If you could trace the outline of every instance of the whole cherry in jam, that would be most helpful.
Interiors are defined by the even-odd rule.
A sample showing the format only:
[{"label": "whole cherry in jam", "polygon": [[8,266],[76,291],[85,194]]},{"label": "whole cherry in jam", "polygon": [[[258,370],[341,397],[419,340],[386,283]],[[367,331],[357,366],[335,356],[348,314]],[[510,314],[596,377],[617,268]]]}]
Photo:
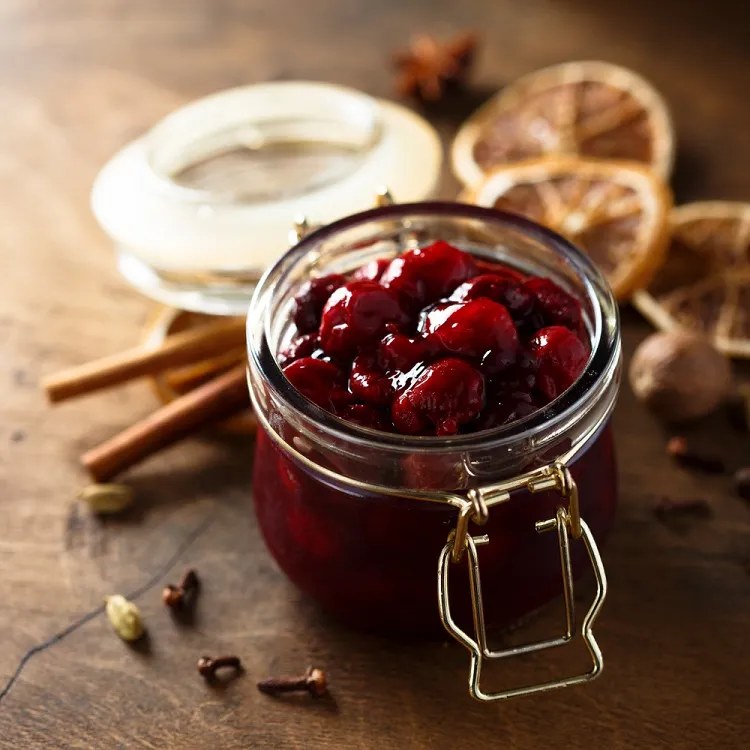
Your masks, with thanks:
[{"label": "whole cherry in jam", "polygon": [[354,397],[366,403],[379,406],[390,405],[394,395],[394,388],[389,377],[377,366],[375,354],[370,353],[358,354],[352,363],[349,381],[349,388]]},{"label": "whole cherry in jam", "polygon": [[322,312],[319,334],[321,346],[327,353],[337,356],[350,356],[361,347],[382,337],[386,330],[386,324],[405,325],[410,320],[401,305],[397,294],[374,281],[352,281],[336,289],[327,300]]},{"label": "whole cherry in jam", "polygon": [[283,368],[284,374],[293,386],[311,401],[321,407],[335,413],[338,408],[352,400],[351,395],[346,389],[344,375],[334,364],[309,357],[305,357],[297,360]]},{"label": "whole cherry in jam", "polygon": [[532,312],[535,301],[534,295],[519,282],[509,277],[494,273],[476,276],[458,286],[448,298],[452,301],[461,302],[481,298],[489,299],[502,304],[516,321],[524,318]]},{"label": "whole cherry in jam", "polygon": [[584,370],[588,357],[588,348],[574,332],[564,326],[551,326],[539,329],[530,341],[530,349],[537,358],[536,384],[539,390],[550,401],[556,398],[573,384]]},{"label": "whole cherry in jam", "polygon": [[386,287],[397,291],[408,304],[428,304],[448,295],[460,284],[476,274],[477,268],[472,256],[442,241],[438,241],[426,247],[410,250],[391,261],[380,279],[380,283]]},{"label": "whole cherry in jam", "polygon": [[412,338],[403,334],[395,333],[389,333],[381,341],[378,348],[378,363],[383,370],[395,370],[406,372],[412,369],[416,364],[433,358],[437,352],[434,345],[429,339],[420,337]]},{"label": "whole cherry in jam", "polygon": [[549,279],[537,277],[529,279],[524,283],[524,288],[533,295],[536,301],[535,306],[545,325],[551,326],[556,325],[567,327],[582,337],[585,333],[585,328],[580,303],[556,284]]},{"label": "whole cherry in jam", "polygon": [[420,434],[431,428],[435,435],[452,435],[457,433],[460,426],[477,417],[484,405],[484,380],[480,372],[464,360],[456,358],[443,358],[429,365],[409,387],[399,395],[393,403],[391,415],[394,424],[399,431],[406,434]]},{"label": "whole cherry in jam", "polygon": [[313,278],[303,284],[298,291],[294,298],[294,306],[293,319],[299,333],[304,334],[317,330],[324,305],[334,290],[346,283],[346,278],[338,274],[332,274],[324,276]]},{"label": "whole cherry in jam", "polygon": [[488,370],[504,369],[515,361],[519,345],[515,325],[507,309],[502,305],[490,299],[481,297],[441,308],[427,314],[424,327],[425,333],[447,353],[480,360],[487,365]]}]

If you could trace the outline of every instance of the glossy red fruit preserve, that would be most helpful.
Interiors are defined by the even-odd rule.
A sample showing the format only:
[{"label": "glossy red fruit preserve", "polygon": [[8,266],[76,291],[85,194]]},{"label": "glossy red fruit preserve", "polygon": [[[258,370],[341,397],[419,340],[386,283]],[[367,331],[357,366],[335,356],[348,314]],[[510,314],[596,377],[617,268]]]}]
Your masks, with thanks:
[{"label": "glossy red fruit preserve", "polygon": [[[436,601],[437,559],[456,520],[456,509],[407,499],[354,493],[346,487],[326,484],[280,449],[259,430],[254,465],[254,501],[259,524],[270,551],[289,578],[330,613],[353,626],[370,630],[433,634],[440,630]],[[561,593],[559,553],[556,534],[536,534],[534,522],[554,517],[561,498],[553,492],[535,495],[519,491],[508,504],[494,507],[481,533],[488,533],[491,542],[479,549],[486,622],[494,627],[506,627]],[[613,521],[616,503],[614,454],[610,429],[605,429],[570,469],[579,486],[581,513],[600,542]],[[452,585],[453,607],[469,623],[469,589],[464,562],[451,571],[457,585]],[[583,573],[589,565],[582,543],[571,544],[574,576]]]},{"label": "glossy red fruit preserve", "polygon": [[590,350],[580,302],[550,279],[525,276],[511,268],[495,263],[490,274],[473,255],[440,240],[423,247],[412,248],[392,260],[383,258],[370,261],[348,275],[326,275],[304,282],[292,298],[296,337],[278,354],[288,380],[314,403],[339,417],[400,434],[446,436],[472,433],[521,418],[553,401],[576,381],[585,368]]}]

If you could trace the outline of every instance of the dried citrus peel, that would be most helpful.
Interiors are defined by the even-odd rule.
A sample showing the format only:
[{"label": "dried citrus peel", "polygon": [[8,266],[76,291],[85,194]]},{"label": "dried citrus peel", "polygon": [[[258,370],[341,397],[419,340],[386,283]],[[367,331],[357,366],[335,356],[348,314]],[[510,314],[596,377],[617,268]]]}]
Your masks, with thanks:
[{"label": "dried citrus peel", "polygon": [[495,169],[474,187],[463,192],[462,199],[481,205],[518,213],[558,232],[586,251],[603,271],[618,299],[627,299],[632,292],[650,281],[663,260],[668,235],[667,218],[672,202],[670,191],[658,177],[645,166],[634,163],[557,156],[533,159]]},{"label": "dried citrus peel", "polygon": [[665,179],[671,174],[674,157],[674,133],[670,115],[664,99],[649,82],[629,69],[599,61],[576,61],[553,66],[526,75],[507,86],[476,111],[461,128],[452,146],[453,168],[458,178],[466,185],[473,185],[494,167],[544,155],[576,155],[643,162]]},{"label": "dried citrus peel", "polygon": [[634,306],[660,330],[669,330],[682,327],[701,332],[708,336],[719,350],[730,356],[750,358],[750,203],[707,201],[676,207],[670,214],[671,239],[665,264],[645,288],[636,292],[633,297]]}]

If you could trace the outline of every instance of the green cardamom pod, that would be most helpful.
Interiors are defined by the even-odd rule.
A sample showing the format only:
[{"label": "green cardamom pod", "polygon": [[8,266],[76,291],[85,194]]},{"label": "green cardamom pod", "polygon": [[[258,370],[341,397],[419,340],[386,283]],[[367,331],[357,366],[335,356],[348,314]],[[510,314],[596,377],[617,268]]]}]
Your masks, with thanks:
[{"label": "green cardamom pod", "polygon": [[120,484],[91,484],[84,488],[79,495],[80,499],[87,503],[93,512],[99,514],[114,514],[120,512],[131,505],[133,500],[133,492],[130,487]]},{"label": "green cardamom pod", "polygon": [[135,604],[119,594],[106,597],[105,611],[109,620],[116,632],[124,641],[136,641],[144,634],[145,630],[139,610]]}]

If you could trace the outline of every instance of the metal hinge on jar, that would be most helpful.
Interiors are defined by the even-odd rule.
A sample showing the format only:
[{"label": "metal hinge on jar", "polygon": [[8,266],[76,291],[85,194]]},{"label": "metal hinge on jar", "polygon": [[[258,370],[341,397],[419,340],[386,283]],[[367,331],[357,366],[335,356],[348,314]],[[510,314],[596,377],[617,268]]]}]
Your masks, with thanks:
[{"label": "metal hinge on jar", "polygon": [[[302,214],[296,217],[288,234],[289,243],[293,245],[298,243],[309,234],[322,226],[318,224],[311,224],[307,216]],[[381,207],[393,205],[395,201],[392,194],[387,186],[381,185],[375,190],[374,203],[375,207]]]},{"label": "metal hinge on jar", "polygon": [[[295,218],[292,227],[288,233],[288,239],[291,245],[295,245],[314,231],[320,228],[321,224],[312,224],[306,215],[301,214]],[[396,201],[387,185],[381,185],[375,189],[374,198],[374,207],[379,208],[394,205]],[[399,236],[401,248],[401,252],[418,246],[415,233],[408,226],[408,222],[403,222],[404,229]],[[307,269],[314,269],[320,258],[319,253],[312,252],[307,255]]]},{"label": "metal hinge on jar", "polygon": [[[468,492],[465,506],[460,509],[457,527],[449,536],[438,562],[438,598],[441,621],[448,632],[471,653],[469,688],[470,695],[480,701],[502,700],[574,685],[594,679],[602,672],[603,656],[591,629],[606,596],[607,580],[599,552],[590,530],[580,516],[577,487],[567,467],[560,462],[515,478]],[[487,522],[490,507],[510,500],[510,492],[522,489],[534,493],[557,490],[568,506],[559,506],[554,517],[535,523],[538,533],[556,530],[559,545],[565,610],[565,630],[561,636],[500,650],[488,648],[481,589],[478,547],[490,542],[488,536],[472,536],[468,533],[469,521],[482,525]],[[480,685],[482,662],[502,659],[561,646],[573,640],[575,627],[574,587],[570,555],[570,536],[584,543],[595,574],[597,589],[594,599],[582,622],[580,633],[592,659],[592,668],[587,672],[546,682],[512,688],[492,693],[483,692]],[[457,625],[451,614],[448,579],[451,565],[459,563],[466,556],[468,565],[475,635],[474,640]]]}]

